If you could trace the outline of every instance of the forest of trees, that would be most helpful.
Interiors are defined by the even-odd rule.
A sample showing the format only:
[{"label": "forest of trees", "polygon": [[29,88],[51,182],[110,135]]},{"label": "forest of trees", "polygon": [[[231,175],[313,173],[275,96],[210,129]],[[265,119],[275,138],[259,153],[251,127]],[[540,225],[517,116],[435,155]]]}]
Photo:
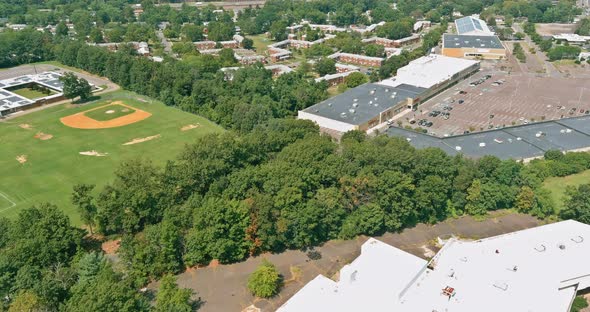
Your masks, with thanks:
[{"label": "forest of trees", "polygon": [[[541,183],[547,177],[568,175],[590,168],[590,153],[547,152],[547,160],[536,160],[527,165],[510,160],[501,161],[494,157],[484,157],[478,160],[449,156],[439,149],[414,149],[403,139],[384,136],[369,138],[359,132],[346,133],[340,145],[319,134],[316,126],[306,120],[274,119],[242,136],[230,133],[208,136],[189,146],[173,161],[161,168],[143,160],[124,162],[116,172],[114,180],[90,199],[97,209],[93,221],[99,234],[124,236],[120,252],[128,267],[128,272],[138,287],[167,273],[181,272],[184,267],[209,263],[213,258],[223,263],[241,261],[249,256],[269,251],[280,252],[286,249],[305,249],[335,238],[352,238],[360,234],[378,235],[388,231],[395,232],[422,222],[432,223],[464,214],[481,215],[497,209],[510,208],[542,218],[556,214],[554,204]],[[574,216],[582,218],[588,214],[576,212]]]}]

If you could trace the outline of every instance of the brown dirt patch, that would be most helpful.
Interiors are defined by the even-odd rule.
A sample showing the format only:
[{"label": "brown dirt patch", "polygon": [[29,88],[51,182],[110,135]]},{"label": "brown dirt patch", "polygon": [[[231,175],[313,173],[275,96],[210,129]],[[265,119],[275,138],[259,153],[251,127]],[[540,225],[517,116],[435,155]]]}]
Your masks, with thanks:
[{"label": "brown dirt patch", "polygon": [[42,132],[38,132],[34,137],[34,138],[39,139],[45,141],[43,140],[48,140],[54,137],[52,136],[54,135],[44,133]]},{"label": "brown dirt patch", "polygon": [[198,124],[192,124],[186,125],[182,127],[181,126],[181,131],[187,131],[192,129],[199,128],[201,125],[197,123]]},{"label": "brown dirt patch", "polygon": [[33,126],[29,124],[23,123],[25,124],[20,124],[19,127],[23,129],[30,130],[34,127]]},{"label": "brown dirt patch", "polygon": [[25,155],[20,155],[16,157],[16,159],[19,163],[23,164],[27,162],[27,156]]},{"label": "brown dirt patch", "polygon": [[143,138],[135,138],[132,140],[128,142],[121,144],[124,145],[131,145],[140,143],[152,140],[158,138],[159,138],[162,136],[159,134],[151,136],[150,136]]},{"label": "brown dirt patch", "polygon": [[220,264],[220,263],[217,259],[213,259],[209,264],[208,267],[211,268],[217,268]]},{"label": "brown dirt patch", "polygon": [[90,151],[79,152],[80,155],[90,156],[103,157],[108,155],[108,153],[101,153],[94,150]]},{"label": "brown dirt patch", "polygon": [[[127,105],[120,101],[116,101],[106,105],[61,118],[60,121],[65,125],[73,128],[84,129],[104,129],[125,126],[148,118],[153,114]],[[86,116],[85,113],[112,105],[120,105],[136,111],[133,113],[113,119],[105,121],[98,121]]]},{"label": "brown dirt patch", "polygon": [[103,243],[102,242],[101,249],[107,254],[115,254],[119,248],[121,243],[121,240],[119,239],[115,239],[117,240],[107,241]]}]

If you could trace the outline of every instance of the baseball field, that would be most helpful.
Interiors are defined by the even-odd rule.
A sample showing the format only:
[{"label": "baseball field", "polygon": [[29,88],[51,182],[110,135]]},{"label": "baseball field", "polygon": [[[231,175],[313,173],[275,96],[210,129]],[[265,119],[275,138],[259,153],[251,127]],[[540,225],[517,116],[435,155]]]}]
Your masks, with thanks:
[{"label": "baseball field", "polygon": [[80,183],[96,184],[98,189],[113,179],[113,171],[122,160],[131,160],[140,157],[151,160],[156,164],[163,164],[177,155],[185,145],[206,134],[224,131],[220,127],[204,118],[169,107],[159,102],[124,90],[101,95],[98,100],[82,105],[63,104],[0,122],[0,217],[14,217],[22,209],[41,202],[52,202],[68,214],[74,223],[80,225],[79,217],[69,198],[73,185]]}]

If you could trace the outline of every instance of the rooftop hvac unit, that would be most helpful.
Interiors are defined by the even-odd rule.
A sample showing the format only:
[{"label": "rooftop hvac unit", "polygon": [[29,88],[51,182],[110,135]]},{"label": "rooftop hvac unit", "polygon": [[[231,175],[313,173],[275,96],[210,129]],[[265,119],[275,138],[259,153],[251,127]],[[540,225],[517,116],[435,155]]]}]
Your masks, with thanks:
[{"label": "rooftop hvac unit", "polygon": [[351,113],[355,113],[355,110],[351,108],[352,109],[349,109],[350,114]]},{"label": "rooftop hvac unit", "polygon": [[356,108],[357,106],[358,108],[358,103],[353,103],[352,106]]}]

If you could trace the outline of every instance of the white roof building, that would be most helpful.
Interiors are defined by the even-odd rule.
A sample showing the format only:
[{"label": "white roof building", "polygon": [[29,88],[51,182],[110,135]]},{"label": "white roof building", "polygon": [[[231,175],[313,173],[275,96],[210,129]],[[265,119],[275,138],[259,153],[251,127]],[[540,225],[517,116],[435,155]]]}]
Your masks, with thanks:
[{"label": "white roof building", "polygon": [[478,61],[443,56],[441,55],[432,54],[430,55],[421,57],[411,62],[407,65],[399,69],[396,76],[382,81],[381,80],[380,84],[393,87],[402,84],[407,84],[428,89],[436,85],[452,79],[454,75],[463,71],[479,63]]},{"label": "white roof building", "polygon": [[462,35],[481,35],[479,36],[486,35],[495,35],[488,27],[486,22],[478,18],[472,16],[468,16],[455,20],[455,25],[457,34]]},{"label": "white roof building", "polygon": [[555,35],[554,34],[553,39],[558,40],[564,40],[570,42],[568,43],[577,44],[584,44],[585,42],[590,41],[590,36],[582,36],[577,34],[565,33],[561,33],[563,34]]},{"label": "white roof building", "polygon": [[590,225],[570,220],[475,241],[449,240],[429,263],[421,259],[374,239],[369,239],[362,247],[360,256],[340,271],[340,280],[336,282],[322,276],[311,281],[280,308],[279,312],[308,311],[381,311],[396,312],[400,311],[473,312],[521,311],[532,312],[568,312],[576,292],[590,287],[590,268],[587,263],[590,252]]},{"label": "white roof building", "polygon": [[277,311],[284,312],[307,311],[391,311],[397,304],[397,298],[417,273],[426,269],[427,262],[424,260],[375,239],[371,238],[361,246],[361,255],[348,265],[344,266],[340,272],[340,280],[336,282],[320,275],[310,282],[281,307]]}]

